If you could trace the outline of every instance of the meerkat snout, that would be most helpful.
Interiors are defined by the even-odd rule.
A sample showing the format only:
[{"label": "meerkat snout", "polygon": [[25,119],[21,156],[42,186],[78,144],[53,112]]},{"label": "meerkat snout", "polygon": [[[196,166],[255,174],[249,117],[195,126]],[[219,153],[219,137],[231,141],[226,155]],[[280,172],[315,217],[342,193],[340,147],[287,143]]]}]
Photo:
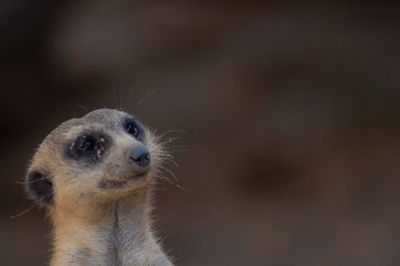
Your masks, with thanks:
[{"label": "meerkat snout", "polygon": [[143,168],[148,167],[150,163],[150,155],[149,151],[146,147],[142,146],[138,146],[140,147],[136,147],[132,152],[129,158],[133,163],[136,166]]}]

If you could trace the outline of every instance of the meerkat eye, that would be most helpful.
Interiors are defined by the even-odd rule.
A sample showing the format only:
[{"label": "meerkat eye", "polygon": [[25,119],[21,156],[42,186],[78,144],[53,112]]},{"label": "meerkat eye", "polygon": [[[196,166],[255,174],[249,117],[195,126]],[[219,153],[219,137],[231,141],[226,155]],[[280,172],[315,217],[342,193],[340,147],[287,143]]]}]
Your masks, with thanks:
[{"label": "meerkat eye", "polygon": [[84,152],[87,151],[91,151],[95,149],[96,147],[96,141],[93,136],[88,135],[84,135],[78,140],[77,147],[79,150]]},{"label": "meerkat eye", "polygon": [[137,126],[131,122],[127,124],[126,129],[128,133],[135,137],[137,137],[139,133],[139,130]]},{"label": "meerkat eye", "polygon": [[99,132],[94,132],[96,133],[91,133],[82,135],[76,138],[74,142],[71,143],[66,146],[65,154],[70,158],[83,161],[90,162],[95,162],[99,161],[106,153],[111,144],[110,138],[103,133]]},{"label": "meerkat eye", "polygon": [[126,132],[135,138],[140,141],[142,141],[144,133],[142,127],[138,123],[133,120],[129,119],[126,123],[125,121],[125,125],[124,125]]}]

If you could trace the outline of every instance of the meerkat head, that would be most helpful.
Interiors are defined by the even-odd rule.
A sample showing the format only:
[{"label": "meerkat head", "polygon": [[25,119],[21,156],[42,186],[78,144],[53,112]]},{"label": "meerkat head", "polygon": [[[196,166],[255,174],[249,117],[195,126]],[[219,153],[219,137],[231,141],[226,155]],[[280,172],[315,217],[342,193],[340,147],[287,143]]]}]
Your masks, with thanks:
[{"label": "meerkat head", "polygon": [[42,143],[34,156],[26,177],[26,189],[31,196],[43,204],[50,206],[60,201],[74,199],[78,201],[85,200],[102,200],[119,198],[131,193],[139,192],[152,182],[159,159],[160,146],[156,144],[155,139],[150,131],[134,117],[121,111],[106,109],[101,109],[89,113],[81,118],[73,119],[63,123],[50,133]]}]

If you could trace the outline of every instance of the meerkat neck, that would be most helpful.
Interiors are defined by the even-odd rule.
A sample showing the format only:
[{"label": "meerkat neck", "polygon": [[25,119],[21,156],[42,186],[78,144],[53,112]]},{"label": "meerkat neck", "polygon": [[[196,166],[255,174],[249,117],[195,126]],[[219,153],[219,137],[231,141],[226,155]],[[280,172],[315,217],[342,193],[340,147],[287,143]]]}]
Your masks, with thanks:
[{"label": "meerkat neck", "polygon": [[113,201],[106,204],[102,203],[91,204],[77,203],[77,206],[71,206],[70,202],[67,207],[57,208],[51,213],[54,223],[54,250],[51,262],[51,265],[138,265],[172,265],[161,250],[152,233],[149,218],[150,207],[149,204],[149,191],[139,196],[136,195]]}]

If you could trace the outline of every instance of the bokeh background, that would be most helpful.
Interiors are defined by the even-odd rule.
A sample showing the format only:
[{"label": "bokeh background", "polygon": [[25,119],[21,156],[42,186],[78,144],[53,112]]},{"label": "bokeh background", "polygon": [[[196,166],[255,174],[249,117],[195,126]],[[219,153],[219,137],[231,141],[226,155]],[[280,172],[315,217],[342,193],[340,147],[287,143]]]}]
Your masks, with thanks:
[{"label": "bokeh background", "polygon": [[62,121],[101,107],[122,108],[136,115],[148,125],[162,132],[173,129],[187,131],[170,133],[169,137],[181,137],[173,144],[178,168],[170,167],[179,179],[178,186],[165,181],[160,184],[157,196],[157,226],[166,248],[180,265],[400,265],[400,104],[400,27],[399,6],[383,1],[372,3],[326,1],[289,3],[266,1],[105,1],[53,1],[3,0],[0,4],[0,134],[1,138],[0,249],[1,265],[44,265],[48,259],[50,246],[49,224],[44,211],[37,208],[15,219],[9,219],[33,204],[25,198],[21,184],[27,164],[41,140]]}]

